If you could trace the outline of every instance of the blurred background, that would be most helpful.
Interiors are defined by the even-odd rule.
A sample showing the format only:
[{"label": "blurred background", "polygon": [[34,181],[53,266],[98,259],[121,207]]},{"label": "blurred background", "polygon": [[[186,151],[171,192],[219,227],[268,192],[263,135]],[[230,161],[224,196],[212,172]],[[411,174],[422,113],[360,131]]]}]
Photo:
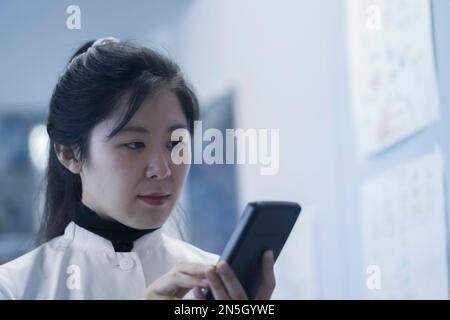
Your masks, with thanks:
[{"label": "blurred background", "polygon": [[[274,175],[261,175],[259,165],[193,165],[181,202],[189,221],[186,232],[189,242],[219,255],[246,204],[258,200],[286,200],[299,202],[304,209],[277,263],[277,285],[274,298],[288,299],[449,298],[448,260],[448,197],[450,138],[450,0],[244,0],[217,0],[49,1],[3,0],[0,6],[0,262],[9,261],[32,248],[41,208],[46,145],[45,125],[49,100],[59,74],[74,51],[85,41],[113,35],[121,40],[132,40],[164,53],[178,63],[199,95],[204,128],[280,129],[279,172]],[[79,25],[71,23],[78,10]]]}]

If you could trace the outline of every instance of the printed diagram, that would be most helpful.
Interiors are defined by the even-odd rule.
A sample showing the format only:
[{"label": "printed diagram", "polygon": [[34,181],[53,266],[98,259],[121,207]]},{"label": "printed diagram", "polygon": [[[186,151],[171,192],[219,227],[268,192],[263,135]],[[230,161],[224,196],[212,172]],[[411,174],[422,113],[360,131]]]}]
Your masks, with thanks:
[{"label": "printed diagram", "polygon": [[[430,5],[429,0],[348,0],[349,57],[351,80],[352,111],[358,155],[361,159],[376,153],[400,141],[430,124],[439,118],[439,100],[435,70],[432,38]],[[375,19],[376,23],[372,23],[369,19]]]},{"label": "printed diagram", "polygon": [[448,275],[446,226],[444,192],[444,178],[442,160],[439,151],[433,153],[416,159],[401,167],[390,170],[365,182],[362,188],[361,199],[361,208],[364,243],[364,265],[374,265],[379,266],[381,273],[381,290],[367,290],[368,298],[399,299],[448,299]]}]

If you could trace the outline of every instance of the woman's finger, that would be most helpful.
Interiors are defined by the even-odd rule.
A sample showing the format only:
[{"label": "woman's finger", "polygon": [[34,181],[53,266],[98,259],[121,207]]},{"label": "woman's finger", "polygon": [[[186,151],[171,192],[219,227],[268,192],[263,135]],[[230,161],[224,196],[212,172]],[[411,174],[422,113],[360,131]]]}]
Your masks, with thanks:
[{"label": "woman's finger", "polygon": [[160,299],[181,298],[185,296],[187,292],[196,287],[205,287],[209,285],[209,281],[202,275],[189,275],[178,270],[182,270],[186,271],[187,269],[182,267],[180,268],[177,266],[170,272],[158,279],[154,282],[147,288],[146,295],[147,299]]},{"label": "woman's finger", "polygon": [[216,300],[229,300],[230,298],[222,282],[222,281],[216,271],[215,267],[208,269],[206,275],[210,285],[209,286],[212,292],[215,299]]},{"label": "woman's finger", "polygon": [[229,295],[230,299],[235,300],[247,300],[248,298],[246,293],[237,277],[233,271],[226,262],[220,261],[217,266],[217,270],[220,277]]},{"label": "woman's finger", "polygon": [[208,269],[212,267],[212,265],[203,264],[199,263],[185,262],[179,262],[174,268],[175,271],[178,271],[187,274],[195,276],[195,275],[199,276],[204,277],[204,276]]},{"label": "woman's finger", "polygon": [[208,283],[206,279],[195,277],[179,272],[175,272],[163,278],[159,285],[160,288],[164,288],[165,291],[169,291],[174,290],[178,288],[182,288],[191,289],[197,286],[206,286]]},{"label": "woman's finger", "polygon": [[274,272],[274,255],[272,250],[268,250],[264,252],[262,262],[262,271],[261,284],[255,296],[255,300],[266,300],[270,298],[275,287],[276,283]]}]

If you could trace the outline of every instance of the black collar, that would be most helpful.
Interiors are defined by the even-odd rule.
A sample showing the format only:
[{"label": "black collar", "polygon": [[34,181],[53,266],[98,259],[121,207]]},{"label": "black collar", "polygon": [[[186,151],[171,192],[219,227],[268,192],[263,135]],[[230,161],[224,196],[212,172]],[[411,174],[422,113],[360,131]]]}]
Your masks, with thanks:
[{"label": "black collar", "polygon": [[129,227],[117,221],[111,221],[103,219],[94,211],[85,205],[80,201],[72,219],[77,225],[104,238],[111,241],[116,252],[129,252],[132,250],[134,241],[146,234],[154,231],[158,229],[144,229],[142,230]]}]

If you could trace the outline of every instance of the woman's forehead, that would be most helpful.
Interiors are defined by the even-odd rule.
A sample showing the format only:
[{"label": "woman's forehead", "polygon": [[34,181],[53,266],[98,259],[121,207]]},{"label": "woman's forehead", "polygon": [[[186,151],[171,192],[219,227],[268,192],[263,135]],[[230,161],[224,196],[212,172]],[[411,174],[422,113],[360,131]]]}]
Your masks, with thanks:
[{"label": "woman's forehead", "polygon": [[[175,94],[170,89],[162,88],[152,95],[146,97],[135,113],[125,125],[117,134],[127,132],[144,133],[149,133],[153,131],[172,131],[178,128],[187,128],[187,120],[180,103]],[[118,106],[115,112],[107,119],[99,124],[101,131],[110,134],[123,120],[128,109],[127,98],[124,98]]]}]

